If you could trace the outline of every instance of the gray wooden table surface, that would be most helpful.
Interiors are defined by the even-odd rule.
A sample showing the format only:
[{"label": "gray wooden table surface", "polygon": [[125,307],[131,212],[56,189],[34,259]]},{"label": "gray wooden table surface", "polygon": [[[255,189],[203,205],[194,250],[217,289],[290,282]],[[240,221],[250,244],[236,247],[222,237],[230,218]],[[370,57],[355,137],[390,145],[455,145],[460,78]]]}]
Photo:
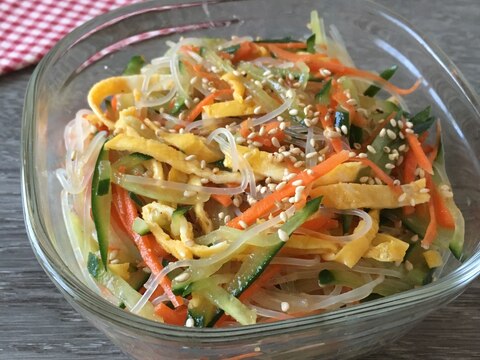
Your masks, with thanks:
[{"label": "gray wooden table surface", "polygon": [[[20,121],[26,85],[33,69],[29,68],[8,75],[0,76],[0,195],[1,199],[0,212],[0,359],[106,359],[126,359],[125,355],[104,336],[76,313],[66,302],[46,276],[35,259],[25,232],[20,197]],[[410,359],[416,357],[420,359],[469,359],[480,358],[480,279],[476,279],[466,292],[445,308],[431,315],[402,339],[372,355],[366,359]],[[476,91],[480,93],[480,0],[377,0],[382,4],[388,6],[410,20],[414,25],[442,48],[453,60],[470,81]]]}]

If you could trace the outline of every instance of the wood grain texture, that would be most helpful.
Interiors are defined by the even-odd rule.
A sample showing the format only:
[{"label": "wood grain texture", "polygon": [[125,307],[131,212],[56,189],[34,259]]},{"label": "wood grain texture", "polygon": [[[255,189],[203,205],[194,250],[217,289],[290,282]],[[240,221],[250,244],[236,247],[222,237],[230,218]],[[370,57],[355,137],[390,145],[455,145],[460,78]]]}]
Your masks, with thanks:
[{"label": "wood grain texture", "polygon": [[[47,277],[35,259],[25,232],[20,196],[20,120],[25,89],[33,68],[29,68],[15,73],[0,77],[0,119],[1,123],[0,140],[0,196],[2,200],[0,213],[0,359],[64,359],[79,360],[94,358],[98,360],[111,359],[128,359],[111,342],[76,313],[66,302]],[[480,280],[476,279],[466,292],[445,308],[431,315],[402,339],[373,355],[364,358],[369,360],[386,359],[409,359],[416,357],[423,359],[472,359],[480,357]],[[378,2],[401,14],[441,47],[453,60],[470,81],[476,91],[480,92],[480,27],[477,22],[480,17],[480,0],[453,1],[449,0],[434,1],[428,0],[379,0]]]}]

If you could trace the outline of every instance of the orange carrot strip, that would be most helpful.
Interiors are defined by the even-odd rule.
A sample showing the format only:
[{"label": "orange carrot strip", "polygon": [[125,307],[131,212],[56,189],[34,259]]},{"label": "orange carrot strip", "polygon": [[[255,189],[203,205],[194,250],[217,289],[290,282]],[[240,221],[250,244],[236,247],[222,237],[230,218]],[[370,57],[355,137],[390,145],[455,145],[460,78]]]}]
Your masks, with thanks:
[{"label": "orange carrot strip", "polygon": [[164,322],[168,324],[181,326],[185,324],[187,316],[187,306],[181,306],[173,310],[163,303],[159,303],[154,309],[155,313],[163,318]]},{"label": "orange carrot strip", "polygon": [[234,91],[231,89],[225,89],[221,90],[218,90],[214,92],[207,96],[198,103],[190,112],[187,116],[185,120],[187,122],[192,122],[202,113],[203,109],[203,107],[212,104],[216,98],[223,95],[227,95],[232,93]]},{"label": "orange carrot strip", "polygon": [[338,226],[338,221],[334,219],[332,219],[330,215],[321,215],[314,218],[303,223],[301,227],[304,228],[314,231],[324,230],[328,227],[329,228],[334,228]]},{"label": "orange carrot strip", "polygon": [[445,203],[444,199],[441,195],[433,182],[432,181],[430,192],[431,198],[433,202],[435,209],[436,220],[439,225],[445,228],[451,229],[455,229],[455,221],[453,217]]},{"label": "orange carrot strip", "polygon": [[269,46],[273,45],[279,48],[284,49],[306,49],[306,47],[307,47],[305,43],[297,42],[291,42],[289,43],[259,43],[263,46],[269,47]]},{"label": "orange carrot strip", "polygon": [[[158,274],[163,268],[162,264],[155,255],[155,247],[158,245],[154,236],[150,235],[141,236],[132,230],[133,223],[138,214],[134,201],[129,197],[128,192],[119,186],[112,185],[112,197],[120,218],[123,222],[124,227],[134,240],[144,261],[154,274]],[[183,304],[183,300],[181,297],[177,297],[173,294],[170,281],[168,277],[164,277],[160,284],[174,306],[177,307]]]},{"label": "orange carrot strip", "polygon": [[307,186],[315,180],[329,172],[339,165],[343,163],[349,159],[349,155],[348,151],[341,151],[340,153],[333,155],[321,163],[312,168],[311,175],[304,171],[301,172],[291,180],[287,184],[285,187],[272,193],[256,203],[249,208],[241,215],[233,219],[227,223],[227,226],[234,227],[241,230],[240,221],[242,221],[249,225],[253,224],[257,219],[262,217],[269,213],[276,206],[275,202],[294,195],[296,187],[291,184],[297,180],[302,180],[303,185]]},{"label": "orange carrot strip", "polygon": [[377,177],[390,187],[398,194],[402,194],[402,190],[400,186],[398,186],[394,185],[393,180],[390,176],[381,169],[374,163],[369,159],[365,158],[358,158],[354,161],[358,161],[371,168],[374,172]]},{"label": "orange carrot strip", "polygon": [[308,55],[298,54],[282,49],[275,45],[269,45],[268,48],[278,57],[292,62],[303,61],[307,64],[312,72],[318,71],[323,68],[340,75],[349,75],[368,79],[378,83],[383,87],[401,95],[407,95],[415,91],[421,85],[421,79],[417,80],[413,86],[406,89],[400,88],[392,84],[378,75],[364,70],[345,66],[339,62],[332,59],[327,59],[318,54]]},{"label": "orange carrot strip", "polygon": [[415,134],[411,133],[406,133],[405,131],[405,136],[407,140],[410,147],[410,150],[414,153],[416,158],[417,158],[418,165],[429,174],[433,174],[433,170],[432,165],[426,155],[422,148],[421,144]]},{"label": "orange carrot strip", "polygon": [[232,200],[231,196],[222,194],[212,194],[211,197],[223,206],[226,207],[230,206],[232,204]]}]

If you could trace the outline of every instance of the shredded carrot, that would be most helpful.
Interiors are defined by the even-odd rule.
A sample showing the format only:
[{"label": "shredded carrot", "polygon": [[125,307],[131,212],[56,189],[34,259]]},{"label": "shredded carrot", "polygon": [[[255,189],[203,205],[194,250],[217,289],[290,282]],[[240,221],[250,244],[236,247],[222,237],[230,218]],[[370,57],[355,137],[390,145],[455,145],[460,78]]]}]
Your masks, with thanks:
[{"label": "shredded carrot", "polygon": [[241,43],[239,48],[235,53],[232,60],[233,63],[236,63],[240,61],[247,61],[252,60],[260,56],[261,56],[260,46],[254,43],[249,41],[246,41]]},{"label": "shredded carrot", "polygon": [[207,96],[198,103],[190,112],[187,116],[185,120],[187,122],[192,122],[202,113],[203,109],[203,107],[212,104],[216,98],[222,96],[231,94],[234,91],[231,89],[221,89],[223,90],[218,90],[214,92]]},{"label": "shredded carrot", "polygon": [[316,231],[325,230],[335,228],[337,228],[339,223],[336,219],[332,219],[331,215],[319,215],[314,218],[307,221],[303,223],[301,227],[309,230]]},{"label": "shredded carrot", "polygon": [[[155,255],[155,247],[158,245],[154,236],[150,235],[141,236],[132,230],[133,223],[138,214],[134,201],[129,196],[127,191],[120,187],[112,184],[112,194],[113,202],[120,218],[123,222],[123,226],[134,240],[145,263],[151,270],[154,274],[158,274],[163,268],[161,263]],[[183,304],[183,299],[174,295],[171,288],[170,280],[166,277],[164,277],[160,284],[174,306],[177,307]]]},{"label": "shredded carrot", "polygon": [[154,310],[156,314],[162,317],[165,323],[172,325],[176,325],[181,326],[185,325],[186,320],[187,316],[187,306],[181,306],[173,310],[163,303],[159,303]]},{"label": "shredded carrot", "polygon": [[433,182],[432,180],[431,186],[430,193],[435,209],[436,220],[439,226],[450,229],[455,229],[455,221],[450,211],[446,205],[444,199]]},{"label": "shredded carrot", "polygon": [[415,154],[419,167],[420,167],[429,174],[433,174],[433,170],[432,165],[422,148],[421,144],[415,134],[405,132],[405,136],[408,142],[411,151]]},{"label": "shredded carrot", "polygon": [[333,155],[321,163],[312,168],[311,169],[311,175],[304,171],[301,172],[286,184],[287,185],[281,189],[276,191],[262,199],[250,207],[241,215],[233,219],[227,223],[227,226],[234,227],[241,230],[240,221],[242,221],[249,225],[253,224],[258,218],[261,218],[270,212],[275,206],[275,201],[281,201],[285,198],[293,196],[296,188],[292,183],[298,180],[302,180],[304,186],[307,186],[315,180],[329,172],[342,163],[349,159],[349,155],[348,151],[343,151]]},{"label": "shredded carrot", "polygon": [[287,43],[261,43],[261,45],[268,47],[272,45],[282,49],[306,49],[307,45],[305,43],[297,42],[291,42]]},{"label": "shredded carrot", "polygon": [[390,187],[392,188],[392,190],[398,194],[402,194],[402,190],[401,187],[394,184],[392,178],[373,162],[369,159],[365,158],[357,158],[353,161],[358,161],[371,168],[375,174],[379,179]]},{"label": "shredded carrot", "polygon": [[320,54],[298,54],[282,49],[275,45],[272,44],[267,47],[278,57],[292,62],[303,61],[307,64],[312,72],[316,72],[323,68],[340,75],[349,75],[374,81],[385,88],[400,95],[408,95],[415,91],[421,85],[421,79],[417,80],[413,86],[406,89],[400,88],[392,84],[378,75],[365,70],[358,69],[345,66],[336,59],[329,59]]},{"label": "shredded carrot", "polygon": [[230,206],[232,204],[232,200],[231,196],[222,194],[212,194],[211,197],[223,206],[226,207]]}]

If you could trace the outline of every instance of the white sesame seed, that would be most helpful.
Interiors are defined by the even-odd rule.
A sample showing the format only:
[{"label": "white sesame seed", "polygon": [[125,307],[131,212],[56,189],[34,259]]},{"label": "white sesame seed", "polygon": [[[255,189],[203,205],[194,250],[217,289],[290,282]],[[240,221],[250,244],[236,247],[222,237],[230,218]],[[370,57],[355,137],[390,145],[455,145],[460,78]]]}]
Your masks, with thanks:
[{"label": "white sesame seed", "polygon": [[283,230],[279,228],[277,232],[279,237],[281,241],[285,242],[289,240],[289,237],[287,233]]},{"label": "white sesame seed", "polygon": [[397,123],[395,119],[391,118],[393,119],[390,119],[390,124],[392,127],[396,127]]},{"label": "white sesame seed", "polygon": [[399,155],[397,154],[399,153],[390,153],[388,156],[389,160],[393,161],[397,159]]},{"label": "white sesame seed", "polygon": [[384,145],[383,150],[385,153],[390,153],[391,151],[390,147],[386,146],[385,147]]},{"label": "white sesame seed", "polygon": [[205,169],[206,165],[206,161],[202,159],[200,163],[200,165],[201,169]]},{"label": "white sesame seed", "polygon": [[277,133],[278,132],[278,128],[274,128],[270,129],[267,133],[269,135],[273,135]]},{"label": "white sesame seed", "polygon": [[352,158],[356,156],[356,153],[352,151],[350,152],[348,153],[350,154],[348,154],[350,158]]},{"label": "white sesame seed", "polygon": [[404,125],[403,121],[399,120],[397,120],[397,126],[401,129],[405,128],[404,127]]},{"label": "white sesame seed", "polygon": [[192,154],[185,157],[186,162],[187,161],[195,160],[196,159],[196,155]]},{"label": "white sesame seed", "polygon": [[183,272],[177,276],[176,276],[174,280],[178,282],[184,282],[188,280],[191,276],[191,274],[192,273],[184,271],[186,272]]},{"label": "white sesame seed", "polygon": [[398,149],[400,152],[404,152],[406,150],[406,146],[407,145],[403,144],[399,146]]},{"label": "white sesame seed", "polygon": [[408,121],[406,123],[407,128],[412,128],[414,125],[412,122]]},{"label": "white sesame seed", "polygon": [[257,133],[255,132],[251,132],[247,137],[247,139],[251,139],[250,140],[256,137],[257,135]]},{"label": "white sesame seed", "polygon": [[322,76],[326,77],[331,75],[331,73],[328,69],[322,68],[321,67],[320,71],[319,71]]},{"label": "white sesame seed", "polygon": [[298,115],[298,110],[296,109],[290,109],[289,112],[290,115],[294,116]]},{"label": "white sesame seed", "polygon": [[260,87],[263,87],[263,85],[261,81],[257,80],[254,81],[255,85],[256,85]]},{"label": "white sesame seed", "polygon": [[236,70],[233,70],[232,72],[234,76],[238,77],[241,76],[240,72]]},{"label": "white sesame seed", "polygon": [[398,198],[398,202],[403,202],[406,198],[407,194],[406,193],[402,193]]},{"label": "white sesame seed", "polygon": [[186,197],[191,197],[196,195],[197,193],[194,191],[185,190],[183,194],[185,198]]},{"label": "white sesame seed", "polygon": [[341,128],[341,132],[345,134],[346,136],[348,133],[348,129],[346,125],[342,125]]},{"label": "white sesame seed", "polygon": [[292,185],[296,187],[301,185],[303,184],[303,180],[299,179],[294,181],[293,180]]},{"label": "white sesame seed", "polygon": [[221,221],[225,216],[224,212],[220,212],[218,215],[218,217]]},{"label": "white sesame seed", "polygon": [[314,173],[315,172],[311,169],[306,169],[306,173],[309,175],[313,175]]},{"label": "white sesame seed", "polygon": [[231,220],[231,216],[230,215],[226,215],[224,218],[224,222],[227,223]]},{"label": "white sesame seed", "polygon": [[147,267],[143,267],[142,270],[144,272],[148,274],[151,273],[151,269]]},{"label": "white sesame seed", "polygon": [[[237,207],[239,207],[240,206],[242,201],[240,200],[242,199],[237,196],[236,195],[233,199],[233,201],[232,201],[234,206]],[[266,191],[260,193],[262,193],[262,194]]]},{"label": "white sesame seed", "polygon": [[377,177],[375,177],[374,180],[377,185],[381,185],[384,183],[382,183],[381,179],[380,179]]},{"label": "white sesame seed", "polygon": [[403,133],[404,132],[399,132],[398,137],[399,135],[399,138],[403,140],[405,137]]},{"label": "white sesame seed", "polygon": [[261,113],[262,109],[262,107],[260,106],[256,106],[258,107],[255,107],[253,112],[257,115]]},{"label": "white sesame seed", "polygon": [[312,152],[311,152],[305,155],[307,156],[304,156],[308,159],[310,159],[316,156],[317,154],[318,153],[314,151]]},{"label": "white sesame seed", "polygon": [[416,234],[414,235],[409,239],[413,242],[417,242],[419,239],[419,238],[418,234]]},{"label": "white sesame seed", "polygon": [[241,220],[240,219],[239,224],[243,229],[246,229],[248,226],[245,221]]},{"label": "white sesame seed", "polygon": [[360,183],[367,183],[369,179],[369,177],[367,176],[363,176],[359,179],[360,181]]},{"label": "white sesame seed", "polygon": [[369,156],[365,153],[359,153],[358,156],[360,158],[366,158]]},{"label": "white sesame seed", "polygon": [[406,260],[404,264],[406,270],[409,271],[413,270],[413,264],[408,260]]},{"label": "white sesame seed", "polygon": [[286,180],[289,181],[296,177],[298,175],[295,173],[288,173],[290,174],[286,175]]},{"label": "white sesame seed", "polygon": [[404,132],[411,134],[415,133],[414,132],[412,129],[408,128],[404,130],[406,131]]},{"label": "white sesame seed", "polygon": [[359,143],[355,142],[353,145],[353,147],[357,150],[361,149],[362,145]]},{"label": "white sesame seed", "polygon": [[352,99],[349,99],[345,102],[349,105],[353,105],[353,106],[357,105],[357,101],[355,99],[351,98]]},{"label": "white sesame seed", "polygon": [[265,126],[261,126],[261,127],[258,133],[259,133],[259,136],[264,136],[266,131],[266,130]]},{"label": "white sesame seed", "polygon": [[193,318],[187,318],[185,325],[185,326],[190,328],[194,327],[194,322]]},{"label": "white sesame seed", "polygon": [[386,132],[389,138],[393,140],[395,140],[397,137],[396,133],[390,129],[387,129]]},{"label": "white sesame seed", "polygon": [[281,309],[283,312],[287,312],[289,310],[290,306],[288,302],[281,302]]},{"label": "white sesame seed", "polygon": [[382,129],[381,130],[379,134],[380,137],[384,137],[386,133],[386,129],[384,128]]},{"label": "white sesame seed", "polygon": [[258,147],[262,147],[263,145],[263,143],[256,141],[255,141],[251,144],[254,146],[258,148]]},{"label": "white sesame seed", "polygon": [[395,165],[391,163],[386,163],[385,166],[386,169],[390,169],[390,170],[395,168]]},{"label": "white sesame seed", "polygon": [[293,166],[296,168],[299,168],[304,165],[304,161],[298,161],[296,162],[295,162]]},{"label": "white sesame seed", "polygon": [[279,148],[281,145],[279,141],[276,137],[272,137],[271,140],[272,145],[277,148]]},{"label": "white sesame seed", "polygon": [[399,186],[401,184],[400,180],[396,179],[393,181],[393,185],[395,186]]},{"label": "white sesame seed", "polygon": [[367,150],[373,154],[376,154],[376,150],[375,149],[372,145],[367,145]]}]

